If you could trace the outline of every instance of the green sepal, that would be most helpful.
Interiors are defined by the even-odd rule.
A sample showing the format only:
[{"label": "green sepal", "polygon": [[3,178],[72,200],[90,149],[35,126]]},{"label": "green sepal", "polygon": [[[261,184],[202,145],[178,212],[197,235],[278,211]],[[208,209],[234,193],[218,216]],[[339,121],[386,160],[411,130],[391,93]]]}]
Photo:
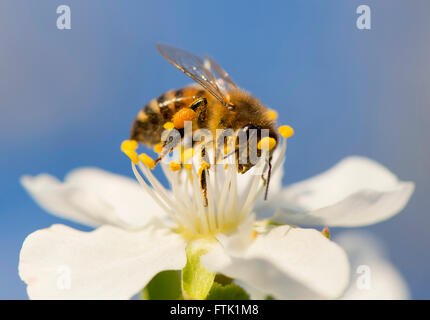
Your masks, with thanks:
[{"label": "green sepal", "polygon": [[179,270],[170,270],[158,273],[147,285],[142,292],[141,299],[144,300],[174,300],[181,299],[182,292],[181,291],[181,276]]},{"label": "green sepal", "polygon": [[214,283],[206,299],[207,300],[249,300],[250,298],[249,294],[242,288],[239,286],[235,284],[230,284],[224,285],[224,286],[218,283]]},{"label": "green sepal", "polygon": [[225,285],[231,284],[233,281],[233,279],[222,274],[218,273],[219,274],[216,274],[214,281],[215,282],[224,286]]}]

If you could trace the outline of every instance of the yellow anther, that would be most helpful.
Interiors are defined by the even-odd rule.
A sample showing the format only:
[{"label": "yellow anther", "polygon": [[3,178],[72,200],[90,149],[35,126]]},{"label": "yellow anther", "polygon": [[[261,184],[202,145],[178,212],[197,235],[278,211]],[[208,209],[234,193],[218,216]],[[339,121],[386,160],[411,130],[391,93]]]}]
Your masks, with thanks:
[{"label": "yellow anther", "polygon": [[228,164],[225,164],[224,169],[227,170],[228,168]]},{"label": "yellow anther", "polygon": [[[183,165],[185,168],[186,169],[190,172],[191,172],[192,168],[192,164],[183,164]],[[192,179],[192,176],[191,177]]]},{"label": "yellow anther", "polygon": [[276,145],[276,141],[274,138],[268,137],[264,137],[258,142],[257,147],[257,148],[261,150],[267,146],[268,146],[268,150],[272,150]]},{"label": "yellow anther", "polygon": [[202,173],[205,169],[209,169],[210,167],[210,166],[207,162],[203,161],[198,173],[200,175],[202,175]]},{"label": "yellow anther", "polygon": [[137,153],[133,150],[129,149],[126,149],[122,151],[130,158],[130,159],[134,164],[138,164],[139,161]]},{"label": "yellow anther", "polygon": [[329,229],[326,225],[326,227],[324,227],[322,231],[321,231],[324,236],[329,239],[331,238],[331,234]]},{"label": "yellow anther", "polygon": [[160,143],[158,144],[156,144],[153,148],[154,152],[161,154],[159,153],[161,153],[163,149],[163,145]]},{"label": "yellow anther", "polygon": [[255,240],[258,236],[258,232],[255,230],[253,230],[252,233],[252,240]]},{"label": "yellow anther", "polygon": [[137,141],[133,140],[126,140],[122,142],[121,147],[121,151],[127,155],[134,164],[136,164],[139,162],[137,153],[136,153],[135,149],[137,149],[138,145]]},{"label": "yellow anther", "polygon": [[151,169],[151,170],[155,168],[155,161],[150,157],[147,154],[143,153],[139,155],[139,160],[149,168]]},{"label": "yellow anther", "polygon": [[170,130],[174,128],[174,126],[173,122],[167,122],[163,125],[164,129],[169,130]]},{"label": "yellow anther", "polygon": [[294,129],[291,127],[287,125],[283,125],[278,128],[278,132],[280,133],[282,137],[287,138],[288,138],[294,135]]},{"label": "yellow anther", "polygon": [[185,163],[193,157],[194,153],[194,149],[193,148],[189,148],[185,150],[184,150],[181,155],[181,159],[183,163]]},{"label": "yellow anther", "polygon": [[270,120],[274,121],[275,120],[278,118],[278,114],[275,110],[271,109],[269,110],[268,110],[267,114]]},{"label": "yellow anther", "polygon": [[121,145],[121,151],[128,150],[134,150],[138,148],[138,144],[136,140],[124,140]]},{"label": "yellow anther", "polygon": [[177,171],[181,170],[181,163],[180,165],[179,161],[172,161],[171,163],[170,161],[169,167],[171,171]]}]

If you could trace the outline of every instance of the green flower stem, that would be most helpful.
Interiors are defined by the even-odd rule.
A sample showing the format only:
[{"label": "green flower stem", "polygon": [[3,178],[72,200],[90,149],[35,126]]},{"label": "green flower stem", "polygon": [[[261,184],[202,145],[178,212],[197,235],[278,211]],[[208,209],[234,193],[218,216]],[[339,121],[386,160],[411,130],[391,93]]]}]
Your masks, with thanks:
[{"label": "green flower stem", "polygon": [[187,261],[186,265],[182,271],[182,293],[185,300],[204,300],[210,291],[216,275],[204,268],[200,261],[201,256],[205,254],[210,250],[211,242],[204,240],[194,240],[188,244],[186,251]]}]

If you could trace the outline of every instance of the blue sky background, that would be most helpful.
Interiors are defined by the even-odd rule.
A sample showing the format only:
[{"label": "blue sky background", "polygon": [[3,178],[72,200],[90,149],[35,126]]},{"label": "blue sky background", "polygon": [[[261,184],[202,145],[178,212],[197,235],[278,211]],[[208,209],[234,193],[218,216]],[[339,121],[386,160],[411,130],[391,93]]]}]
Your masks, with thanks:
[{"label": "blue sky background", "polygon": [[[369,1],[246,1],[76,1],[9,1],[0,1],[0,144],[1,148],[0,167],[0,299],[26,299],[25,286],[17,275],[18,256],[22,242],[29,233],[56,223],[65,223],[81,229],[86,228],[46,214],[30,198],[19,184],[19,177],[24,174],[50,173],[62,179],[68,171],[81,166],[94,166],[131,176],[129,163],[119,151],[120,142],[128,136],[130,125],[139,108],[164,91],[189,83],[188,79],[164,60],[153,47],[156,42],[166,42],[199,53],[208,53],[227,69],[236,83],[252,92],[269,106],[279,111],[280,121],[294,127],[296,134],[289,144],[284,184],[307,178],[328,168],[345,156],[357,154],[374,158],[404,179],[416,181],[416,191],[406,209],[393,219],[367,228],[384,242],[392,261],[404,276],[411,289],[413,298],[430,298],[429,211],[430,168],[429,161],[430,42],[429,1]],[[356,7],[365,3],[372,8],[372,30],[363,31],[356,28]],[[56,7],[62,4],[70,5],[72,13],[72,30],[59,31],[56,27]]]}]

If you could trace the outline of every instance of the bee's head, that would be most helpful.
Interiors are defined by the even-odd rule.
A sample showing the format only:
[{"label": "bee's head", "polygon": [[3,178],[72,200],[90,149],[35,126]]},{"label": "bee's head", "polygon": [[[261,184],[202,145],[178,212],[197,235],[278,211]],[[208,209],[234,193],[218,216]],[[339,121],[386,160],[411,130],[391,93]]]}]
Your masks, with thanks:
[{"label": "bee's head", "polygon": [[[264,138],[269,138],[269,158],[270,160],[278,142],[278,135],[273,128],[263,128],[257,124],[248,123],[242,127],[239,131],[236,141],[236,160],[239,172],[244,173],[254,166],[256,163],[256,157],[260,158],[262,153],[260,146],[260,141]],[[246,145],[243,143],[246,142]]]}]

